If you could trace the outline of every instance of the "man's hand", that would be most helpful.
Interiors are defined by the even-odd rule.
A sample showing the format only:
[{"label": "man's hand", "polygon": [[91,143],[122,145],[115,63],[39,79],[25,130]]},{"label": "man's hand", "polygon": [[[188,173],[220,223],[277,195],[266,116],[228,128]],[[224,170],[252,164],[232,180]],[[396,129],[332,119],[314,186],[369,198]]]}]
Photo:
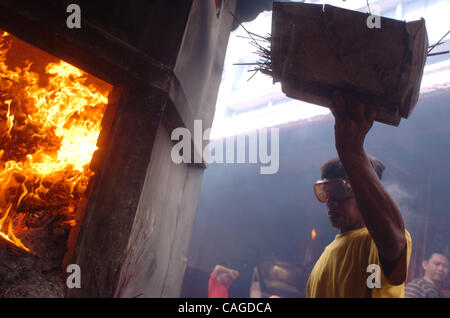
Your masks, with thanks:
[{"label": "man's hand", "polygon": [[239,276],[239,272],[220,265],[216,265],[213,271],[213,275],[220,284],[225,285],[226,285],[233,281]]},{"label": "man's hand", "polygon": [[366,135],[372,126],[376,116],[376,110],[372,108],[367,107],[351,95],[347,94],[344,97],[339,91],[335,91],[333,95],[333,103],[331,107],[331,110],[335,118],[335,142],[338,153],[342,160],[342,156],[350,155],[354,154],[359,155],[364,152],[363,146]]}]

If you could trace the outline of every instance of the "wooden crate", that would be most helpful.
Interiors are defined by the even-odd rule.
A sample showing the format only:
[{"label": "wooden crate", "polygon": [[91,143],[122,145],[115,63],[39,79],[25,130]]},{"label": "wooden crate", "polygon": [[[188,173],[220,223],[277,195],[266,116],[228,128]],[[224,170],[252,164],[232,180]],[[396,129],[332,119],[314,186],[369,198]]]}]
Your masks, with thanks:
[{"label": "wooden crate", "polygon": [[428,39],[424,20],[405,22],[381,17],[381,28],[370,28],[366,25],[369,14],[344,9],[328,5],[280,2],[274,2],[273,10],[271,52],[272,72],[274,82],[281,82],[283,91],[289,97],[328,107],[331,103],[331,95],[334,89],[338,89],[355,94],[362,102],[377,108],[378,112],[376,120],[383,123],[398,126],[402,117],[408,119],[418,100],[420,85],[427,54]]}]

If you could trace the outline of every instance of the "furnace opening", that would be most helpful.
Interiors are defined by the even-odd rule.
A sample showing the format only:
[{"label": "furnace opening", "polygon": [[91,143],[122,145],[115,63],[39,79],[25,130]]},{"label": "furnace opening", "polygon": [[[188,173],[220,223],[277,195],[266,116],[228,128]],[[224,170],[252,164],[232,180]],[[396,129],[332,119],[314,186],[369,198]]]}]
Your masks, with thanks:
[{"label": "furnace opening", "polygon": [[86,189],[94,173],[89,167],[93,154],[97,148],[97,141],[101,128],[102,118],[108,103],[108,96],[112,90],[112,86],[49,54],[24,42],[5,31],[0,29],[0,245],[6,245],[8,249],[19,253],[32,254],[42,259],[48,259],[55,266],[60,265],[66,248],[65,243],[69,231],[77,222],[77,214],[85,205],[80,203],[87,200]]}]

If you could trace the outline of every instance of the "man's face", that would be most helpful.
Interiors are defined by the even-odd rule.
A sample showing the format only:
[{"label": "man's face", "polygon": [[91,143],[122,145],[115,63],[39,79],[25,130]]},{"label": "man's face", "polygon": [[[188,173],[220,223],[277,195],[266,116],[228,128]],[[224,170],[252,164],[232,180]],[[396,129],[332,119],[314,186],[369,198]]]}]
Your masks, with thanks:
[{"label": "man's face", "polygon": [[314,184],[314,192],[317,199],[321,202],[326,203],[327,207],[327,214],[332,227],[339,229],[342,233],[363,227],[364,223],[350,185],[348,180],[339,178],[331,179],[326,179],[326,178],[319,181]]},{"label": "man's face", "polygon": [[439,285],[440,282],[444,281],[448,273],[449,269],[449,262],[446,256],[442,255],[443,254],[434,253],[431,258],[427,261],[423,261],[423,267],[425,271],[425,276],[435,283]]},{"label": "man's face", "polygon": [[355,199],[353,196],[340,201],[331,198],[326,202],[327,208],[327,214],[330,221],[332,227],[339,229],[341,233],[355,229],[363,227],[364,223],[357,204]]}]

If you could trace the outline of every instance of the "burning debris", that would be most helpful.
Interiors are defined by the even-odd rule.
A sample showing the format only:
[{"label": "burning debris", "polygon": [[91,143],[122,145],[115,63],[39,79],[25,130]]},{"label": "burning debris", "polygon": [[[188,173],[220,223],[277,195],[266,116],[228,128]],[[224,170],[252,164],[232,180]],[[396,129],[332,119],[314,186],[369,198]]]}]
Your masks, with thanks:
[{"label": "burning debris", "polygon": [[89,167],[100,130],[101,120],[108,101],[108,93],[101,91],[93,85],[86,83],[86,75],[80,70],[62,61],[58,63],[49,63],[45,68],[45,74],[39,74],[31,71],[32,62],[27,62],[24,68],[8,66],[8,52],[13,42],[13,37],[6,32],[0,30],[0,240],[23,251],[34,252],[23,242],[31,232],[47,229],[55,237],[63,236],[75,223],[75,213],[78,202],[83,197],[90,178],[93,174]]}]

